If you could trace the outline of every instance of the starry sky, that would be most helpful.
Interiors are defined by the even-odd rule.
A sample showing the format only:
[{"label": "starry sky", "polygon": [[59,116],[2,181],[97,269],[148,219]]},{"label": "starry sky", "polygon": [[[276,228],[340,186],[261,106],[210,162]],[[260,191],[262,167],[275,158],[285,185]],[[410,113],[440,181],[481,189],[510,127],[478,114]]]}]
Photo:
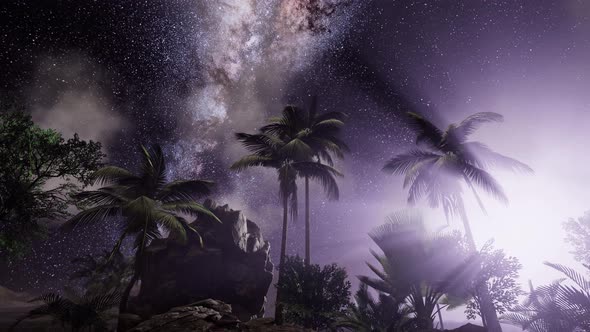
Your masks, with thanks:
[{"label": "starry sky", "polygon": [[[472,201],[470,211],[478,244],[495,237],[497,246],[520,258],[523,264],[522,279],[544,282],[556,277],[540,264],[546,260],[572,263],[560,224],[590,208],[584,183],[590,179],[584,147],[590,127],[590,94],[586,94],[590,76],[590,4],[585,0],[411,1],[379,0],[268,0],[34,1],[7,0],[0,4],[0,93],[24,103],[40,125],[103,142],[110,163],[132,168],[138,157],[137,144],[161,143],[168,156],[170,178],[205,178],[217,181],[215,199],[245,212],[248,217],[260,225],[272,248],[279,248],[280,215],[275,174],[267,170],[254,170],[238,174],[228,171],[229,165],[246,152],[232,139],[235,131],[252,132],[289,102],[305,106],[313,94],[318,96],[320,109],[346,112],[349,116],[344,136],[352,151],[338,166],[345,173],[339,202],[328,202],[317,188],[312,187],[312,256],[317,263],[337,262],[347,267],[351,276],[368,272],[364,265],[371,244],[366,232],[383,222],[385,216],[406,206],[400,180],[380,172],[385,161],[413,145],[414,136],[403,121],[404,111],[419,111],[443,123],[480,111],[502,112],[507,121],[484,128],[475,136],[499,151],[529,164],[536,172],[530,176],[496,173],[512,202],[507,207],[485,199],[489,214],[483,215]],[[117,227],[107,223],[77,234],[56,234],[36,245],[32,254],[0,274],[0,283],[20,290],[36,291],[61,287],[70,258],[111,247]],[[303,253],[303,223],[299,220],[290,225],[289,254]],[[434,224],[446,223],[438,212],[424,209]],[[278,261],[278,250],[272,250],[274,262]]]}]

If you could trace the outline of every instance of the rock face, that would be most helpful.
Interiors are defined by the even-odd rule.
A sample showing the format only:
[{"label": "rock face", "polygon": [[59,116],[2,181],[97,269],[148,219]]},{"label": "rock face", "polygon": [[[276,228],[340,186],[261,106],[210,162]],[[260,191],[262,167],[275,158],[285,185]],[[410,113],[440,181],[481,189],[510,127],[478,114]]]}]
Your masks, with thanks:
[{"label": "rock face", "polygon": [[203,220],[192,224],[201,234],[204,245],[202,247],[199,237],[195,235],[189,236],[188,243],[183,246],[171,238],[154,240],[146,250],[144,262],[140,262],[142,274],[141,287],[137,297],[131,299],[130,310],[145,318],[163,313],[174,307],[178,307],[204,299],[214,298],[231,304],[234,315],[244,322],[254,317],[263,317],[265,297],[272,280],[273,265],[269,257],[269,243],[264,240],[257,225],[248,219],[239,211],[231,210],[227,205],[217,206],[209,200],[204,203],[222,222]]},{"label": "rock face", "polygon": [[277,326],[273,324],[273,320],[268,318],[264,319],[255,319],[248,322],[241,322],[237,317],[232,314],[232,307],[224,302],[208,299],[188,305],[174,308],[163,314],[157,315],[133,328],[128,332],[194,332],[217,331],[241,331],[264,332],[268,331],[285,332],[304,332],[309,330],[301,328],[287,325]]}]

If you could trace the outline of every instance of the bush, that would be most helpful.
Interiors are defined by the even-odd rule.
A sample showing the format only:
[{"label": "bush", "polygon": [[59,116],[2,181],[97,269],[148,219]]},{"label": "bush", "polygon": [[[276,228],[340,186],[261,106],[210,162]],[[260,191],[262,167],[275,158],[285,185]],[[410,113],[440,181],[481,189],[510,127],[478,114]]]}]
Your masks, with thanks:
[{"label": "bush", "polygon": [[285,307],[284,318],[285,322],[296,324],[301,326],[320,330],[330,328],[337,318],[343,315],[350,304],[350,283],[345,269],[335,264],[326,265],[322,267],[316,264],[306,265],[298,255],[297,257],[286,257],[281,283],[277,285],[278,292],[281,292],[281,297]]}]

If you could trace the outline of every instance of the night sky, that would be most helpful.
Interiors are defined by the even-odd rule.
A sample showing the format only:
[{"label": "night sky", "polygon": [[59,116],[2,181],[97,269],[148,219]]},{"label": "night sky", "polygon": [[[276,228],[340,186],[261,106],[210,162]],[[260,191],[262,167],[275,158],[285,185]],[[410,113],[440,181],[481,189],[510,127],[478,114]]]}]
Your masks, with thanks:
[{"label": "night sky", "polygon": [[[541,264],[544,259],[570,263],[560,224],[569,217],[577,217],[590,207],[584,181],[590,180],[585,147],[590,127],[590,39],[590,4],[584,0],[444,1],[319,1],[322,10],[313,13],[297,7],[303,0],[182,1],[178,0],[122,1],[6,1],[0,3],[0,94],[24,103],[41,125],[102,142],[110,163],[132,168],[138,157],[138,144],[160,143],[168,153],[170,178],[207,178],[217,181],[216,200],[242,210],[263,229],[264,236],[271,241],[273,260],[278,262],[280,215],[275,174],[269,170],[253,170],[238,174],[228,171],[229,165],[246,152],[233,140],[234,131],[254,132],[268,116],[278,114],[286,103],[307,104],[311,95],[318,95],[321,110],[341,110],[349,115],[344,137],[352,151],[338,167],[344,171],[339,202],[327,202],[319,190],[312,190],[312,258],[317,263],[337,262],[347,267],[351,276],[367,272],[363,262],[370,259],[367,231],[382,222],[387,214],[406,207],[400,179],[380,172],[385,161],[413,145],[414,134],[404,125],[403,113],[410,110],[421,112],[439,121],[456,121],[477,111],[495,111],[505,115],[505,123],[484,128],[477,137],[498,151],[528,163],[536,172],[529,177],[497,173],[512,203],[508,207],[487,200],[489,215],[470,207],[475,235],[479,244],[494,236],[497,246],[522,259],[522,279],[550,280],[554,277]],[[2,274],[0,284],[21,290],[38,291],[62,286],[70,258],[111,247],[118,228],[107,223],[91,231],[56,235],[37,245],[34,252]],[[291,224],[288,253],[303,253],[303,220]],[[437,212],[426,210],[435,223],[446,223]]]}]

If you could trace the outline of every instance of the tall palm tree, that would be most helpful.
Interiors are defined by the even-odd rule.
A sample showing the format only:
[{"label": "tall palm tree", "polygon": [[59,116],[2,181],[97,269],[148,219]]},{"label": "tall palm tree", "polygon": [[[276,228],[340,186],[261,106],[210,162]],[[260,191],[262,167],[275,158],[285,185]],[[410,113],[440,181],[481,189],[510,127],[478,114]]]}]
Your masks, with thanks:
[{"label": "tall palm tree", "polygon": [[446,294],[452,294],[460,298],[468,293],[465,285],[476,275],[477,269],[472,257],[468,256],[460,244],[460,236],[456,234],[428,235],[422,217],[418,213],[400,212],[389,217],[388,222],[372,231],[369,235],[381,250],[382,254],[370,251],[381,266],[378,267],[368,263],[369,268],[376,274],[377,278],[359,276],[361,282],[400,301],[404,301],[410,307],[415,317],[413,323],[416,329],[432,329],[434,318],[439,300]]},{"label": "tall palm tree", "polygon": [[105,186],[97,190],[80,192],[76,197],[81,206],[87,207],[69,220],[63,227],[72,228],[98,222],[108,218],[119,217],[123,224],[122,232],[111,253],[112,256],[119,250],[125,238],[131,236],[135,236],[134,247],[135,251],[134,270],[130,281],[123,292],[119,309],[121,313],[126,312],[129,295],[133,286],[140,278],[140,267],[145,249],[152,239],[161,237],[161,229],[167,230],[182,242],[186,241],[188,231],[200,238],[198,232],[187,221],[182,215],[196,217],[205,215],[220,222],[214,214],[196,200],[211,193],[212,182],[203,180],[182,180],[167,182],[164,156],[160,147],[156,145],[151,148],[141,147],[142,157],[141,170],[138,175],[120,167],[108,166],[96,171],[93,176],[94,184]]},{"label": "tall palm tree", "polygon": [[[236,133],[236,137],[251,153],[237,161],[229,168],[239,171],[252,167],[264,167],[276,169],[278,175],[279,189],[279,194],[283,207],[283,216],[279,271],[279,285],[282,276],[286,253],[287,231],[289,211],[293,217],[297,215],[297,189],[296,178],[302,174],[306,174],[311,178],[320,182],[328,193],[338,193],[338,186],[333,176],[342,176],[337,170],[329,166],[319,163],[300,160],[308,160],[307,156],[311,154],[311,147],[297,137],[282,138],[262,132],[257,134]],[[277,292],[277,297],[275,303],[275,318],[278,323],[282,323],[282,312],[283,306],[280,300],[280,292]]]},{"label": "tall palm tree", "polygon": [[[287,140],[294,139],[299,139],[306,143],[311,149],[311,156],[304,156],[319,163],[323,162],[332,167],[334,166],[333,156],[341,159],[344,157],[344,153],[349,151],[348,147],[339,137],[341,129],[344,125],[345,114],[340,112],[330,112],[322,114],[317,114],[317,98],[313,96],[310,107],[305,111],[293,106],[287,106],[283,111],[282,116],[270,119],[270,123],[261,128],[262,132],[280,137]],[[310,175],[303,174],[305,186],[305,263],[311,264],[310,215],[310,200],[309,185]],[[327,193],[328,199],[338,199],[337,192],[331,191],[324,187]]]},{"label": "tall palm tree", "polygon": [[[462,197],[461,182],[466,183],[473,193],[481,209],[485,212],[483,204],[476,190],[476,186],[502,202],[507,202],[508,200],[501,186],[487,170],[491,167],[502,167],[513,171],[532,172],[530,167],[516,160],[495,152],[482,143],[469,140],[469,136],[484,123],[503,121],[502,115],[490,112],[483,112],[473,114],[457,124],[450,124],[444,131],[417,113],[408,113],[410,126],[417,134],[417,148],[397,156],[386,163],[383,169],[386,173],[405,175],[403,187],[408,189],[408,203],[413,204],[425,196],[432,207],[442,206],[447,218],[458,213],[461,217],[470,249],[475,253],[476,247]],[[482,299],[482,310],[484,323],[491,332],[502,331],[487,289],[479,289]]]}]

